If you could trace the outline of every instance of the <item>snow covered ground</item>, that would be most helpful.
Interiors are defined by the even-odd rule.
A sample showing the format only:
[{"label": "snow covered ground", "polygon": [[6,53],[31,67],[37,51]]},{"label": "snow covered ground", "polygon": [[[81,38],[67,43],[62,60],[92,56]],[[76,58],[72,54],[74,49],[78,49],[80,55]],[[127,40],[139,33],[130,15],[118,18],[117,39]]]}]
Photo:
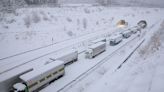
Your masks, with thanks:
[{"label": "snow covered ground", "polygon": [[[83,7],[74,7],[52,8],[28,8],[18,9],[15,14],[3,15],[5,16],[0,22],[0,86],[2,89],[3,81],[27,69],[40,67],[46,63],[49,58],[58,53],[54,52],[62,53],[62,50],[73,49],[78,49],[80,52],[85,50],[90,40],[102,37],[108,37],[115,31],[121,30],[116,27],[116,23],[121,19],[125,19],[128,23],[128,28],[136,25],[138,21],[142,20],[146,20],[148,23],[147,31],[142,33],[144,35],[140,36],[145,38],[145,44],[142,49],[138,50],[121,68],[111,74],[111,70],[115,70],[115,65],[117,66],[121,63],[123,59],[127,57],[129,54],[135,47],[138,41],[133,41],[131,45],[127,45],[126,49],[130,50],[120,50],[112,59],[116,58],[117,63],[112,63],[107,67],[100,67],[98,72],[101,76],[93,74],[92,76],[88,77],[77,85],[68,90],[71,92],[90,92],[94,91],[98,92],[103,91],[120,92],[122,91],[127,92],[127,91],[131,92],[140,90],[146,92],[143,90],[152,90],[152,92],[159,90],[159,92],[163,91],[161,85],[163,81],[157,80],[156,82],[157,77],[162,76],[163,71],[159,72],[158,69],[164,69],[159,65],[164,63],[162,63],[162,58],[160,60],[158,59],[160,63],[152,66],[157,67],[157,72],[153,76],[151,71],[156,71],[155,69],[150,67],[154,64],[153,59],[154,59],[159,58],[152,55],[147,54],[147,52],[151,52],[151,49],[156,50],[150,45],[145,45],[152,41],[147,41],[156,33],[158,29],[163,30],[164,10],[161,8],[150,8],[128,7],[125,8],[121,7],[95,7],[87,6]],[[101,61],[107,55],[113,52],[118,48],[134,37],[135,35],[129,39],[125,40],[120,44],[114,47],[109,46],[107,51],[103,53],[95,59],[89,60],[84,59],[84,53],[81,53],[79,57],[79,61],[67,67],[66,68],[66,75],[62,78],[56,81],[41,91],[42,92],[52,92],[56,91],[79,75],[86,71],[97,63]],[[159,56],[162,57],[163,50],[161,45]],[[129,88],[131,81],[134,81],[132,87]],[[150,59],[152,63],[148,64],[143,62],[147,62]],[[149,67],[145,70],[140,67]],[[143,78],[148,77],[147,80],[143,81]],[[158,42],[156,37],[154,42]],[[161,86],[161,90],[157,89]],[[152,84],[151,80],[155,81]],[[160,38],[160,42],[161,40],[164,38]],[[142,72],[146,70],[146,73]],[[94,83],[88,83],[94,81]],[[156,43],[151,43],[157,45]],[[153,58],[151,59],[147,57],[149,57]],[[150,84],[152,86],[147,86]]]},{"label": "snow covered ground", "polygon": [[[164,39],[163,41],[164,36],[163,32],[164,28],[164,20],[161,22],[154,28],[145,36],[146,40],[143,46],[140,47],[129,60],[127,60],[119,69],[115,69],[117,70],[111,72],[110,68],[109,70],[108,68],[101,78],[98,78],[94,84],[89,84],[87,85],[88,82],[83,82],[77,87],[72,87],[73,89],[69,91],[72,92],[110,92],[108,91],[115,92],[163,92],[164,90],[164,86],[163,88],[164,82],[164,77],[163,79],[164,74],[164,70],[163,72],[164,66],[164,57],[163,59],[164,51]],[[82,90],[77,91],[79,87]],[[114,65],[113,63],[112,67]],[[92,77],[93,79],[95,78],[93,77]],[[93,82],[92,80],[91,83]]]},{"label": "snow covered ground", "polygon": [[[115,55],[117,55],[116,51],[118,52],[122,52],[119,50],[117,50],[121,48],[121,49],[125,50],[125,48],[129,49],[129,48],[133,48],[135,47],[137,43],[135,43],[141,39],[136,35],[138,34],[134,35],[131,38],[127,39],[126,39],[118,45],[116,46],[111,46],[107,45],[107,50],[103,53],[99,55],[93,59],[85,59],[85,53],[80,54],[78,62],[71,65],[67,67],[66,68],[66,73],[64,77],[56,81],[46,88],[42,90],[44,91],[42,92],[46,92],[57,91],[62,88],[62,87],[66,85],[73,80],[76,81],[75,78],[76,78],[87,71],[90,70],[91,67],[93,67],[99,63],[101,63],[107,60]],[[78,90],[72,91],[74,90],[69,90],[72,92],[76,92]],[[94,80],[90,79],[92,80],[87,80],[88,82],[91,81],[93,82]],[[101,64],[97,66],[96,67],[96,68],[100,66],[100,67],[102,67]],[[87,73],[87,75],[91,74],[93,70],[91,72]],[[94,74],[94,78],[100,76],[95,75]],[[77,80],[81,82],[81,79],[79,79]],[[76,85],[71,85],[71,87],[73,87]],[[134,49],[131,49],[132,50],[128,52],[130,52]],[[66,91],[68,91],[67,88]],[[83,78],[84,74],[82,77]],[[93,79],[93,74],[92,77]],[[107,65],[106,63],[105,65]],[[127,54],[128,56],[128,53]],[[100,71],[101,73],[101,70]]]},{"label": "snow covered ground", "polygon": [[[5,16],[0,23],[0,45],[0,50],[1,50],[0,54],[0,58],[1,60],[8,57],[31,50],[57,43],[65,40],[72,39],[87,34],[99,31],[108,30],[108,28],[115,27],[116,22],[121,19],[126,19],[129,24],[129,26],[136,25],[136,24],[139,20],[143,19],[147,20],[149,24],[153,24],[156,20],[160,20],[162,12],[164,11],[162,9],[154,8],[122,8],[116,7],[112,8],[98,7],[75,7],[77,8],[70,7],[66,7],[64,8],[34,8],[36,9],[30,8],[18,9],[15,14],[5,15],[3,16]],[[154,20],[149,20],[149,19],[153,19]]]}]

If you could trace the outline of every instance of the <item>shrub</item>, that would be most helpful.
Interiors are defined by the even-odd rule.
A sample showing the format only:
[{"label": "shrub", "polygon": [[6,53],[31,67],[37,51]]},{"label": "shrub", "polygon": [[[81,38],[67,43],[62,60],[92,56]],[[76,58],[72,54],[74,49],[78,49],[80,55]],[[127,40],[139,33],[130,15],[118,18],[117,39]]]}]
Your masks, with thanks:
[{"label": "shrub", "polygon": [[81,20],[77,19],[77,25],[80,25],[80,21]]},{"label": "shrub", "polygon": [[83,20],[83,28],[86,29],[87,27],[87,21],[85,17]]},{"label": "shrub", "polygon": [[98,74],[103,75],[108,71],[103,67],[99,69],[101,70],[98,71]]},{"label": "shrub", "polygon": [[152,53],[157,52],[155,51],[159,50],[159,48],[161,45],[161,39],[162,35],[161,34],[161,30],[158,30],[150,39],[146,45],[142,48],[139,50],[139,52],[140,56],[146,58],[146,56],[147,56]]},{"label": "shrub", "polygon": [[99,25],[99,21],[98,22],[97,20],[96,25]]},{"label": "shrub", "polygon": [[32,19],[34,23],[37,23],[41,20],[39,16],[36,12],[32,12]]},{"label": "shrub", "polygon": [[72,19],[71,19],[67,17],[66,19],[68,22],[72,22]]},{"label": "shrub", "polygon": [[72,31],[68,31],[67,33],[69,36],[73,36],[73,32]]},{"label": "shrub", "polygon": [[84,10],[85,13],[89,14],[90,12],[90,10],[86,8]]},{"label": "shrub", "polygon": [[146,14],[150,14],[150,11],[146,11]]},{"label": "shrub", "polygon": [[6,29],[8,29],[10,27],[6,25],[2,26]]},{"label": "shrub", "polygon": [[17,33],[15,36],[16,41],[17,40],[19,40],[19,35]]},{"label": "shrub", "polygon": [[26,16],[23,20],[24,20],[24,23],[27,28],[29,28],[31,24],[31,20],[30,16]]},{"label": "shrub", "polygon": [[43,20],[48,21],[49,20],[47,15],[43,15]]},{"label": "shrub", "polygon": [[14,19],[12,19],[7,21],[8,24],[11,24],[17,21]]},{"label": "shrub", "polygon": [[40,13],[43,17],[43,20],[47,21],[48,20],[49,20],[47,15],[42,11],[40,11]]}]

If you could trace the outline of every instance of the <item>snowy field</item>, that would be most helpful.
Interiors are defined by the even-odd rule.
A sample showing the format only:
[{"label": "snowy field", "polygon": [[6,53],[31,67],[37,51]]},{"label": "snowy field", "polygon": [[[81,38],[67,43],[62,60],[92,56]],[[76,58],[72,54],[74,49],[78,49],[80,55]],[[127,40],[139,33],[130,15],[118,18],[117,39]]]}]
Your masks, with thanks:
[{"label": "snowy field", "polygon": [[[66,74],[62,78],[58,80],[41,90],[41,92],[55,92],[62,88],[65,85],[70,82],[89,69],[98,63],[102,61],[105,57],[109,57],[104,64],[100,66],[76,83],[61,90],[61,92],[110,92],[139,92],[137,91],[146,92],[164,92],[164,87],[161,86],[164,85],[164,80],[162,77],[164,73],[163,71],[158,71],[164,69],[163,64],[163,42],[164,18],[164,9],[160,8],[156,8],[122,7],[102,7],[86,6],[84,7],[74,7],[52,8],[25,8],[19,9],[13,14],[7,14],[1,19],[0,24],[0,91],[5,92],[2,88],[6,88],[5,81],[12,76],[15,76],[20,73],[26,70],[39,67],[47,63],[47,60],[57,54],[69,49],[77,49],[79,52],[79,60],[76,62],[66,67]],[[137,34],[133,35],[128,39],[124,39],[119,45],[115,46],[107,46],[107,51],[103,53],[94,59],[88,60],[84,58],[84,51],[87,47],[90,41],[99,38],[104,37],[108,37],[115,32],[122,30],[116,27],[116,23],[121,19],[125,19],[128,23],[128,28],[135,26],[140,20],[146,20],[149,26],[142,32],[140,38]],[[144,39],[144,42],[131,57],[119,68],[119,66],[129,55]]]},{"label": "snowy field", "polygon": [[[0,55],[0,60],[16,55],[18,55],[27,51],[37,49],[43,47],[50,46],[48,45],[53,44],[70,39],[74,39],[77,37],[99,31],[108,30],[108,28],[115,27],[116,22],[121,19],[126,19],[129,24],[129,26],[134,26],[139,20],[143,19],[147,20],[150,25],[161,19],[163,11],[162,9],[154,8],[120,8],[116,7],[112,8],[98,7],[83,7],[71,8],[64,7],[66,8],[44,8],[18,9],[15,14],[5,15],[5,16],[0,23],[0,45],[1,50]],[[154,20],[149,20],[152,19]]]}]

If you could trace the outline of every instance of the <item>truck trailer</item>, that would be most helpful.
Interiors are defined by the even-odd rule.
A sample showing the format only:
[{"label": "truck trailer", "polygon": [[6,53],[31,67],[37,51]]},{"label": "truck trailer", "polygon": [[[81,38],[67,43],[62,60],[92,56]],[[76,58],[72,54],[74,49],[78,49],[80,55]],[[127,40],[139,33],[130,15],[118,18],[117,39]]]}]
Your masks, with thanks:
[{"label": "truck trailer", "polygon": [[41,67],[35,69],[29,72],[24,74],[19,77],[21,81],[21,82],[14,84],[11,90],[11,92],[31,92],[36,91],[43,86],[50,83],[54,81],[54,80],[59,78],[65,74],[65,72],[64,67],[65,69],[64,63],[65,62],[61,61],[57,60],[59,61],[52,62],[46,65],[44,65]]},{"label": "truck trailer", "polygon": [[91,44],[95,44],[99,42],[106,42],[106,38],[101,38],[91,41]]},{"label": "truck trailer", "polygon": [[58,54],[53,58],[50,58],[54,60],[59,60],[64,61],[65,66],[66,65],[70,63],[72,63],[78,60],[78,51],[76,50],[68,50],[70,51],[66,51]]},{"label": "truck trailer", "polygon": [[131,28],[128,30],[132,30],[130,31],[134,34],[138,32],[139,31],[141,31],[141,28],[138,26],[136,26]]},{"label": "truck trailer", "polygon": [[131,31],[129,30],[125,30],[125,31],[121,33],[124,38],[129,38],[131,35]]},{"label": "truck trailer", "polygon": [[111,36],[109,42],[110,45],[114,45],[119,44],[122,40],[123,39],[121,34],[115,34]]},{"label": "truck trailer", "polygon": [[99,54],[105,51],[106,49],[106,42],[99,42],[97,43],[92,45],[88,47],[88,48],[85,53],[86,54],[86,58],[91,58],[89,59],[93,58]]}]

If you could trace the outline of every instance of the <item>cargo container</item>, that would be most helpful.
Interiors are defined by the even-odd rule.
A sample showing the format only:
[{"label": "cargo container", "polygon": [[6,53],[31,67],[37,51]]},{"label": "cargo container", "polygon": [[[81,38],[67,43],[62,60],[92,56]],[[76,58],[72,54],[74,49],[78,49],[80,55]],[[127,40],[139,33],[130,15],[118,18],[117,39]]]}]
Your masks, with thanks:
[{"label": "cargo container", "polygon": [[57,56],[52,57],[52,59],[57,60],[65,61],[64,62],[65,66],[66,65],[74,62],[78,60],[78,51],[74,50],[68,50],[70,51],[65,51],[61,53],[56,55]]},{"label": "cargo container", "polygon": [[136,31],[141,31],[141,28],[139,26],[135,26],[135,27],[128,29],[134,34],[138,32]]},{"label": "cargo container", "polygon": [[93,58],[99,54],[105,51],[106,49],[106,42],[99,42],[97,43],[92,45],[88,47],[88,48],[85,53],[86,54],[86,58]]},{"label": "cargo container", "polygon": [[110,45],[115,45],[121,42],[123,38],[121,34],[115,34],[111,36],[109,41]]},{"label": "cargo container", "polygon": [[129,38],[131,35],[131,31],[129,30],[127,30],[121,33],[124,38]]},{"label": "cargo container", "polygon": [[99,42],[106,42],[106,38],[101,38],[91,41],[92,44],[95,44]]}]

